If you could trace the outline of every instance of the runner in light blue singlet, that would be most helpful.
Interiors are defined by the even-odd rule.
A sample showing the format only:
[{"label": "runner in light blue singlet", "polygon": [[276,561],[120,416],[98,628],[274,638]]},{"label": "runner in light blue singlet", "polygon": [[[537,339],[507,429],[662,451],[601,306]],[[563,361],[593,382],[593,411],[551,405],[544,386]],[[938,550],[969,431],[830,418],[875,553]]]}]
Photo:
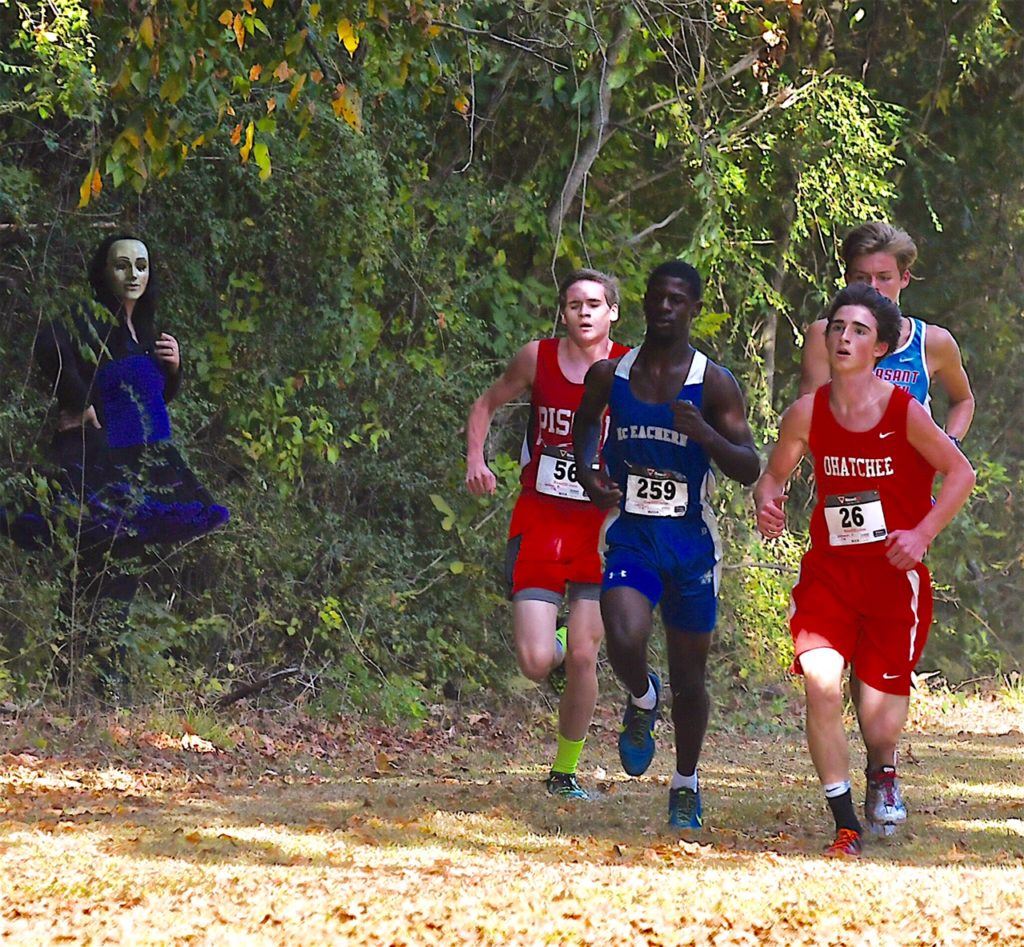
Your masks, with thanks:
[{"label": "runner in light blue singlet", "polygon": [[926,335],[927,325],[922,320],[904,315],[911,324],[912,330],[907,342],[880,360],[875,369],[875,374],[883,380],[891,383],[905,390],[914,398],[930,410],[930,381],[926,353]]}]

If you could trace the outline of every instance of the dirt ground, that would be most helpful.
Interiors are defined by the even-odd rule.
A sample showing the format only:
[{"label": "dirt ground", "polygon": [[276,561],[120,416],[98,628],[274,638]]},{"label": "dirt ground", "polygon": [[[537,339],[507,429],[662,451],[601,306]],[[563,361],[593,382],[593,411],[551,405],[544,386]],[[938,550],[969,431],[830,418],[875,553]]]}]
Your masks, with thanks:
[{"label": "dirt ground", "polygon": [[602,712],[586,749],[580,777],[598,798],[581,804],[555,801],[542,790],[552,750],[552,718],[544,708],[500,717],[438,706],[422,731],[402,733],[348,722],[324,723],[244,710],[223,721],[166,712],[73,720],[41,711],[0,716],[0,937],[5,943],[698,944],[1024,944],[1024,705],[998,696],[964,698],[945,692],[918,697],[900,766],[912,819],[899,839],[869,843],[860,862],[835,862],[820,857],[831,826],[805,750],[794,701],[752,721],[736,708],[719,707],[701,767],[707,826],[699,836],[681,837],[665,825],[671,730],[659,729],[659,752],[648,776],[631,780],[620,773],[615,748],[616,712]]}]

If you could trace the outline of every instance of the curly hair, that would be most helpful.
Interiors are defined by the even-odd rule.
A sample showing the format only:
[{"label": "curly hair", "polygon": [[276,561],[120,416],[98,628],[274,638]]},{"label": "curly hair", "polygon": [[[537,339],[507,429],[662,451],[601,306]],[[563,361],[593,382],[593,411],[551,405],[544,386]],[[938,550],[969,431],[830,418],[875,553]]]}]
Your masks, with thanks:
[{"label": "curly hair", "polygon": [[898,347],[902,323],[902,313],[898,305],[866,283],[852,283],[837,293],[830,302],[825,314],[826,323],[830,323],[839,309],[845,306],[856,305],[866,308],[875,316],[878,341],[887,344],[886,355],[891,353]]}]

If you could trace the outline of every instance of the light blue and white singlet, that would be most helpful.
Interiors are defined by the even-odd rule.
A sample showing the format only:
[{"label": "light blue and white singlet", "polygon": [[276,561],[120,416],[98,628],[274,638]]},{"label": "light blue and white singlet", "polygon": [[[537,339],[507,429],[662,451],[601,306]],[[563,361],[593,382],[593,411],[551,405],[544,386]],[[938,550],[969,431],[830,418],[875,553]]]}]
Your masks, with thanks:
[{"label": "light blue and white singlet", "polygon": [[926,323],[919,319],[907,316],[913,329],[906,343],[881,359],[876,366],[875,373],[883,380],[903,389],[930,411],[929,376],[926,353]]}]

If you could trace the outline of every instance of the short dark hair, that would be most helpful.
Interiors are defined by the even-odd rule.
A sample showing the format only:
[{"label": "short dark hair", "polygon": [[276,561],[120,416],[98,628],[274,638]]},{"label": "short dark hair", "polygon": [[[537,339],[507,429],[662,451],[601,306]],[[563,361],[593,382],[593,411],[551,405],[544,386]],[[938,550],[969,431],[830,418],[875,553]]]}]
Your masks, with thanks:
[{"label": "short dark hair", "polygon": [[826,324],[830,323],[839,309],[845,306],[856,305],[866,308],[873,314],[876,320],[878,341],[887,343],[886,355],[890,354],[898,347],[903,317],[899,306],[867,283],[852,283],[837,293],[830,302],[825,314]]},{"label": "short dark hair", "polygon": [[648,289],[656,279],[663,277],[677,278],[687,284],[696,301],[702,299],[702,279],[696,268],[682,260],[678,259],[664,262],[656,267],[650,274],[647,281]]},{"label": "short dark hair", "polygon": [[568,290],[576,283],[583,281],[590,281],[600,283],[604,288],[606,301],[609,307],[618,305],[620,300],[620,291],[618,281],[615,277],[595,269],[583,268],[572,271],[559,283],[558,296],[560,311],[565,308]]},{"label": "short dark hair", "polygon": [[916,260],[918,251],[915,243],[907,232],[883,221],[869,221],[848,232],[844,238],[840,254],[847,271],[857,257],[881,252],[890,254],[896,259],[898,270],[902,273],[911,267]]}]

